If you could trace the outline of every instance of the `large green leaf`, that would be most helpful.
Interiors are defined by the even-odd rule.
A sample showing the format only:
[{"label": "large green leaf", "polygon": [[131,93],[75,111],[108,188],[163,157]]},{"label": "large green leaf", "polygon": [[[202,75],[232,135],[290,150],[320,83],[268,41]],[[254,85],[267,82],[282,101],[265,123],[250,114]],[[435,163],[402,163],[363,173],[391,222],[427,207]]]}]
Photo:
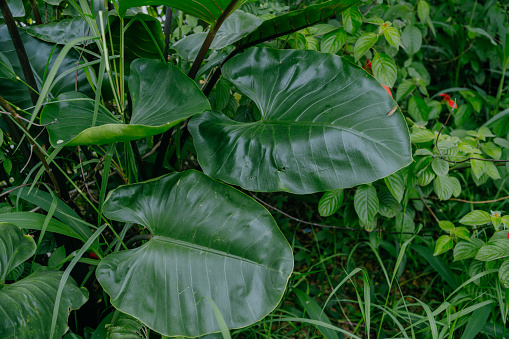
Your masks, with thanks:
[{"label": "large green leaf", "polygon": [[[25,8],[23,2],[23,0],[6,0],[6,2],[10,10],[13,17],[16,18],[24,17],[26,12],[25,13]],[[4,18],[2,13],[0,10],[0,19]]]},{"label": "large green leaf", "polygon": [[159,179],[115,189],[109,196],[104,206],[105,215],[114,220],[137,223],[146,227],[153,235],[152,239],[138,248],[109,255],[102,260],[97,269],[97,278],[104,289],[111,297],[111,303],[118,309],[139,319],[149,327],[167,336],[187,336],[192,337],[220,331],[215,315],[206,297],[212,299],[221,312],[229,328],[244,327],[262,318],[278,304],[282,296],[293,265],[292,251],[269,212],[246,195],[199,172],[189,171],[167,175]]},{"label": "large green leaf", "polygon": [[12,269],[16,267],[32,256],[35,253],[36,245],[33,239],[28,235],[24,235],[17,226],[7,223],[0,223],[0,254],[1,252],[0,261],[0,289],[6,278],[6,277]]},{"label": "large green leaf", "polygon": [[[24,279],[12,284],[4,285],[5,278],[12,269],[31,257],[35,253],[36,244],[30,236],[24,235],[17,226],[6,223],[0,223],[0,338],[49,338],[49,329],[53,313],[54,303],[62,274],[58,271],[51,271],[44,267]],[[64,288],[58,311],[56,332],[60,338],[67,330],[67,319],[69,312],[82,306],[88,298],[88,291],[78,288],[73,280],[69,279]]]},{"label": "large green leaf", "polygon": [[[52,44],[44,42],[32,37],[20,29],[19,32],[24,43],[25,49],[32,67],[36,81],[40,89],[42,86],[43,80],[55,62],[63,46],[56,46]],[[77,87],[80,92],[89,95],[93,95],[93,92],[83,71],[78,71],[78,73],[72,72],[64,76],[55,84],[51,91],[50,95],[55,97],[64,92],[74,91],[77,83]],[[8,81],[2,80],[0,83],[0,92],[3,97],[17,106],[22,108],[31,107],[32,104],[27,87],[21,82]],[[4,54],[9,60],[15,72],[20,78],[24,80],[23,73],[10,35],[7,29],[6,25],[0,25],[0,52]],[[79,54],[78,52],[71,50],[64,59],[59,69],[60,74],[65,71],[78,66]]]},{"label": "large green leaf", "polygon": [[[61,271],[55,271],[42,267],[28,277],[0,289],[0,337],[5,339],[24,338],[49,338],[55,299],[62,275]],[[56,324],[55,337],[62,337],[68,328],[67,324],[70,311],[80,308],[88,298],[88,291],[77,286],[73,279],[69,278],[64,288],[58,309],[58,315]]]},{"label": "large green leaf", "polygon": [[[252,14],[237,10],[228,17],[221,26],[215,36],[209,48],[215,50],[221,49],[235,42],[244,37],[259,26],[263,21]],[[180,56],[187,60],[194,60],[205,40],[208,33],[203,32],[190,35],[178,41],[172,45],[172,49],[176,50]]]},{"label": "large green leaf", "polygon": [[239,91],[252,99],[260,109],[261,121],[246,123],[236,122],[217,112],[206,112],[193,118],[189,126],[196,148],[200,165],[208,175],[254,191],[287,191],[295,193],[309,193],[350,187],[382,178],[409,164],[411,160],[411,154],[408,130],[400,112],[387,116],[396,103],[376,80],[364,71],[338,56],[311,51],[281,50],[254,48],[228,61],[223,68],[223,75],[237,87]]},{"label": "large green leaf", "polygon": [[[212,25],[216,22],[226,9],[227,7],[233,0],[120,0],[120,13],[123,15],[128,8],[145,6],[150,5],[165,5],[177,9],[194,16]],[[234,8],[237,8],[251,0],[240,0],[235,4]]]},{"label": "large green leaf", "polygon": [[331,0],[323,3],[309,6],[302,9],[286,13],[265,21],[255,30],[239,42],[238,44],[245,47],[255,45],[261,42],[292,33],[326,20],[331,17],[337,15],[360,0]]},{"label": "large green leaf", "polygon": [[32,36],[47,42],[61,44],[65,44],[75,39],[91,35],[91,32],[87,23],[82,17],[76,17],[53,22],[47,24],[26,26],[25,31]]},{"label": "large green leaf", "polygon": [[58,122],[48,126],[51,144],[55,146],[70,146],[90,144],[105,144],[114,142],[134,140],[164,132],[181,121],[210,108],[209,102],[194,82],[172,64],[166,64],[158,60],[144,59],[137,59],[131,65],[131,74],[129,78],[129,84],[133,105],[133,114],[129,124],[123,124],[105,108],[101,106],[94,122],[94,101],[79,93],[71,92],[60,95],[57,102],[46,105],[41,115],[41,121],[46,124],[56,120]]}]

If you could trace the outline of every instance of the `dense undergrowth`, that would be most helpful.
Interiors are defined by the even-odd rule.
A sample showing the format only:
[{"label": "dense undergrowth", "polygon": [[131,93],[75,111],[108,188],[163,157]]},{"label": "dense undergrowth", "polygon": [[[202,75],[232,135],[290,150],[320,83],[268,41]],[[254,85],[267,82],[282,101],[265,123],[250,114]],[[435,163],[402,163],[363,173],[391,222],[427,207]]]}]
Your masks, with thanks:
[{"label": "dense undergrowth", "polygon": [[123,0],[115,1],[0,0],[0,129],[0,312],[0,338],[157,338],[162,337],[251,338],[505,338],[509,308],[509,102],[507,70],[509,66],[509,4],[504,1],[367,1]]}]

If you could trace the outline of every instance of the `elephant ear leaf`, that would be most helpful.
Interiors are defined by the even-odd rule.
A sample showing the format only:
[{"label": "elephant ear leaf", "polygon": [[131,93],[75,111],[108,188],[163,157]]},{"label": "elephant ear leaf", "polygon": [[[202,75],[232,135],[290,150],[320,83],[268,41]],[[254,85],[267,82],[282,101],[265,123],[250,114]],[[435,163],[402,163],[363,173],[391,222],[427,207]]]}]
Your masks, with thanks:
[{"label": "elephant ear leaf", "polygon": [[[4,284],[7,275],[11,269],[25,261],[35,253],[36,247],[34,240],[29,236],[23,235],[18,227],[12,224],[0,223],[0,268],[0,309],[2,313],[0,320],[0,338],[47,338],[50,334],[50,326],[52,319],[55,299],[62,276],[62,272],[43,267],[27,277],[12,284]],[[64,287],[58,310],[55,335],[61,338],[68,329],[67,320],[70,310],[78,309],[85,303],[88,297],[88,292],[84,289],[79,289],[73,279],[69,278]]]},{"label": "elephant ear leaf", "polygon": [[221,113],[209,111],[193,118],[189,125],[201,167],[207,175],[253,191],[285,191],[302,194],[346,188],[383,178],[408,165],[412,160],[408,128],[401,113],[389,114],[397,105],[388,93],[371,75],[338,56],[311,51],[281,50],[253,48],[229,60],[223,67],[223,76],[237,87],[238,91],[252,99],[261,112],[261,120],[254,122],[238,122],[230,119]]},{"label": "elephant ear leaf", "polygon": [[145,226],[153,236],[147,243],[135,249],[113,253],[105,257],[97,268],[97,279],[111,298],[111,302],[117,309],[138,319],[150,328],[166,336],[195,337],[220,331],[216,316],[208,298],[215,303],[229,328],[241,328],[258,321],[274,309],[280,301],[293,266],[293,258],[291,248],[269,212],[251,198],[229,186],[218,182],[197,171],[188,171],[168,175],[155,180],[118,188],[110,194],[104,206],[104,212],[107,217],[119,221],[132,222]]},{"label": "elephant ear leaf", "polygon": [[151,59],[138,59],[131,63],[131,74],[129,78],[129,87],[132,96],[133,108],[131,120],[129,124],[122,123],[103,106],[99,106],[98,112],[94,112],[94,101],[82,94],[74,92],[64,93],[54,102],[47,104],[43,110],[41,117],[42,123],[51,124],[47,127],[52,145],[56,146],[72,146],[92,144],[98,145],[116,142],[134,140],[162,133],[191,116],[202,112],[210,108],[210,104],[196,84],[174,65]]}]

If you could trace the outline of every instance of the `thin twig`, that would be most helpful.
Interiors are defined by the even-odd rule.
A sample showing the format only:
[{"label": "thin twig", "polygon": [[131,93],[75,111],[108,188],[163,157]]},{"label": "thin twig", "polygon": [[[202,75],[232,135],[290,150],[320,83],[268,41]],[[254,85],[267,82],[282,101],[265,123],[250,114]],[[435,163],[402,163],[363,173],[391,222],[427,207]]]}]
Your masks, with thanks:
[{"label": "thin twig", "polygon": [[[46,124],[42,124],[32,123],[32,125],[40,127],[44,127],[49,125],[54,124],[58,122],[56,118],[55,120],[51,122]],[[0,113],[3,114],[7,115],[11,115],[11,113],[4,111],[0,110]],[[30,120],[27,119],[20,116],[19,117],[20,119],[26,122],[29,122],[30,124]]]},{"label": "thin twig", "polygon": [[[14,191],[24,187],[33,185],[33,183],[26,183],[10,189],[6,191],[4,191],[0,194],[0,198]],[[40,183],[35,183],[35,185],[38,185],[42,183]]]},{"label": "thin twig", "polygon": [[78,157],[81,170],[84,184],[88,194],[90,196],[91,200],[98,204],[100,203],[94,198],[90,192],[88,185],[87,186],[86,182],[88,178],[85,177],[84,169],[83,168],[83,164],[81,158],[81,150],[79,146],[78,147]]},{"label": "thin twig", "polygon": [[509,163],[509,160],[484,159],[480,158],[473,157],[469,157],[463,160],[459,161],[450,160],[445,157],[440,149],[438,145],[438,141],[441,134],[441,133],[447,124],[455,108],[457,107],[456,101],[455,99],[454,105],[449,114],[445,122],[439,131],[435,140],[435,145],[440,155],[439,158],[440,158],[450,163],[454,163],[458,164],[460,163],[464,163],[470,160],[476,160],[489,162],[504,163]]},{"label": "thin twig", "polygon": [[[492,200],[478,201],[472,201],[461,199],[453,198],[447,199],[449,200],[467,203],[474,204],[485,204],[492,203],[504,200],[509,199],[509,195],[504,197]],[[428,198],[436,200],[441,200],[437,197],[428,197]]]},{"label": "thin twig", "polygon": [[424,204],[433,217],[438,224],[439,220],[435,214],[429,206],[425,201],[423,197],[421,197],[421,200]]},{"label": "thin twig", "polygon": [[0,106],[4,107],[10,114],[13,119],[20,125],[23,130],[25,134],[29,136],[28,140],[42,164],[46,171],[50,179],[57,194],[58,198],[61,198],[61,192],[60,187],[53,172],[51,168],[48,164],[44,155],[41,149],[37,143],[32,139],[28,130],[26,126],[20,116],[7,102],[1,95],[0,97]]},{"label": "thin twig", "polygon": [[[368,231],[364,229],[360,229],[330,225],[315,223],[302,220],[282,211],[271,205],[262,200],[254,195],[253,193],[249,192],[252,197],[256,200],[262,204],[279,213],[283,215],[300,223],[306,224],[312,226],[327,228],[336,229],[355,231],[366,231],[367,233],[380,231],[380,229],[376,229],[372,231]],[[384,232],[386,234],[406,234],[415,235],[415,233],[409,232]],[[420,236],[432,236],[434,235],[428,234],[424,234]]]}]

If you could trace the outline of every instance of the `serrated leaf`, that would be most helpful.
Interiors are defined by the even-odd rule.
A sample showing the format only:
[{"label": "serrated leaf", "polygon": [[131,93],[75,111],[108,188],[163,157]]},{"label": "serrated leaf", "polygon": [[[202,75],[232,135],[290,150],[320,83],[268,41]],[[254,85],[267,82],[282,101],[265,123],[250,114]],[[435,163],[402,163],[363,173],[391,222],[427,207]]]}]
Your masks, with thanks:
[{"label": "serrated leaf", "polygon": [[399,31],[394,27],[387,27],[384,32],[384,36],[387,42],[392,46],[398,49],[400,49],[399,48],[401,44],[401,37]]},{"label": "serrated leaf", "polygon": [[435,135],[432,131],[425,129],[416,129],[418,130],[413,130],[410,136],[411,138],[412,143],[422,143],[430,141],[435,139]]},{"label": "serrated leaf", "polygon": [[384,85],[389,87],[393,87],[397,77],[397,69],[396,65],[390,56],[384,53],[377,53],[372,61],[372,67],[373,73],[375,77],[378,81]]},{"label": "serrated leaf", "polygon": [[421,22],[424,22],[428,20],[430,15],[430,6],[425,0],[421,0],[418,2],[418,6],[417,10],[418,16]]},{"label": "serrated leaf", "polygon": [[338,190],[329,191],[325,192],[319,202],[318,207],[319,214],[324,217],[329,216],[333,214],[338,210],[341,205],[343,201],[344,195],[344,189],[336,189]]},{"label": "serrated leaf", "polygon": [[394,197],[397,201],[399,204],[404,196],[405,184],[403,176],[400,171],[398,171],[384,178],[384,181],[389,190]]},{"label": "serrated leaf", "polygon": [[437,176],[433,182],[434,188],[435,193],[436,193],[440,200],[446,200],[450,199],[453,193],[453,185],[449,176],[447,175],[445,176]]},{"label": "serrated leaf", "polygon": [[359,38],[356,42],[354,48],[354,56],[356,61],[358,61],[370,48],[374,46],[378,39],[378,38],[377,34],[373,33],[366,33],[366,34]]},{"label": "serrated leaf", "polygon": [[453,223],[449,221],[441,220],[443,221],[439,221],[439,225],[442,230],[447,231],[451,231],[455,229],[455,227]]},{"label": "serrated leaf", "polygon": [[461,218],[459,222],[462,224],[473,226],[486,224],[490,222],[491,220],[491,215],[487,212],[480,210],[475,210],[470,212]]},{"label": "serrated leaf", "polygon": [[431,163],[431,166],[434,172],[439,176],[444,176],[448,174],[449,172],[449,163],[446,161],[440,158],[434,158]]},{"label": "serrated leaf", "polygon": [[406,26],[402,33],[401,37],[402,43],[404,49],[407,54],[412,55],[416,53],[421,49],[422,43],[422,35],[420,29],[412,25],[408,25],[410,26]]},{"label": "serrated leaf", "polygon": [[361,12],[359,11],[358,7],[354,5],[350,7],[343,11],[342,15],[343,21],[343,26],[348,33],[352,34],[359,29],[361,25],[363,20],[363,16]]},{"label": "serrated leaf", "polygon": [[372,185],[362,185],[357,188],[354,197],[354,207],[357,214],[362,222],[366,225],[372,224],[373,221],[379,209],[379,202],[376,190]]},{"label": "serrated leaf", "polygon": [[454,244],[452,237],[448,235],[442,235],[437,239],[435,247],[434,254],[432,255],[436,256],[441,254],[453,248]]},{"label": "serrated leaf", "polygon": [[320,44],[320,51],[326,53],[336,54],[342,48],[346,41],[347,36],[346,32],[342,29],[337,29],[333,31],[325,34]]},{"label": "serrated leaf", "polygon": [[476,259],[482,261],[490,261],[502,258],[509,256],[509,241],[506,239],[497,239],[495,240],[491,240],[480,248],[475,258]]},{"label": "serrated leaf", "polygon": [[479,249],[485,244],[483,240],[477,239],[470,239],[470,241],[461,241],[455,245],[453,253],[454,257],[454,261],[463,260],[475,257]]},{"label": "serrated leaf", "polygon": [[505,288],[509,288],[509,259],[507,259],[503,261],[499,269],[498,276],[500,281],[504,286]]},{"label": "serrated leaf", "polygon": [[389,191],[384,189],[380,189],[378,193],[379,205],[379,213],[383,216],[390,218],[394,218],[397,214],[399,210],[399,203]]}]

